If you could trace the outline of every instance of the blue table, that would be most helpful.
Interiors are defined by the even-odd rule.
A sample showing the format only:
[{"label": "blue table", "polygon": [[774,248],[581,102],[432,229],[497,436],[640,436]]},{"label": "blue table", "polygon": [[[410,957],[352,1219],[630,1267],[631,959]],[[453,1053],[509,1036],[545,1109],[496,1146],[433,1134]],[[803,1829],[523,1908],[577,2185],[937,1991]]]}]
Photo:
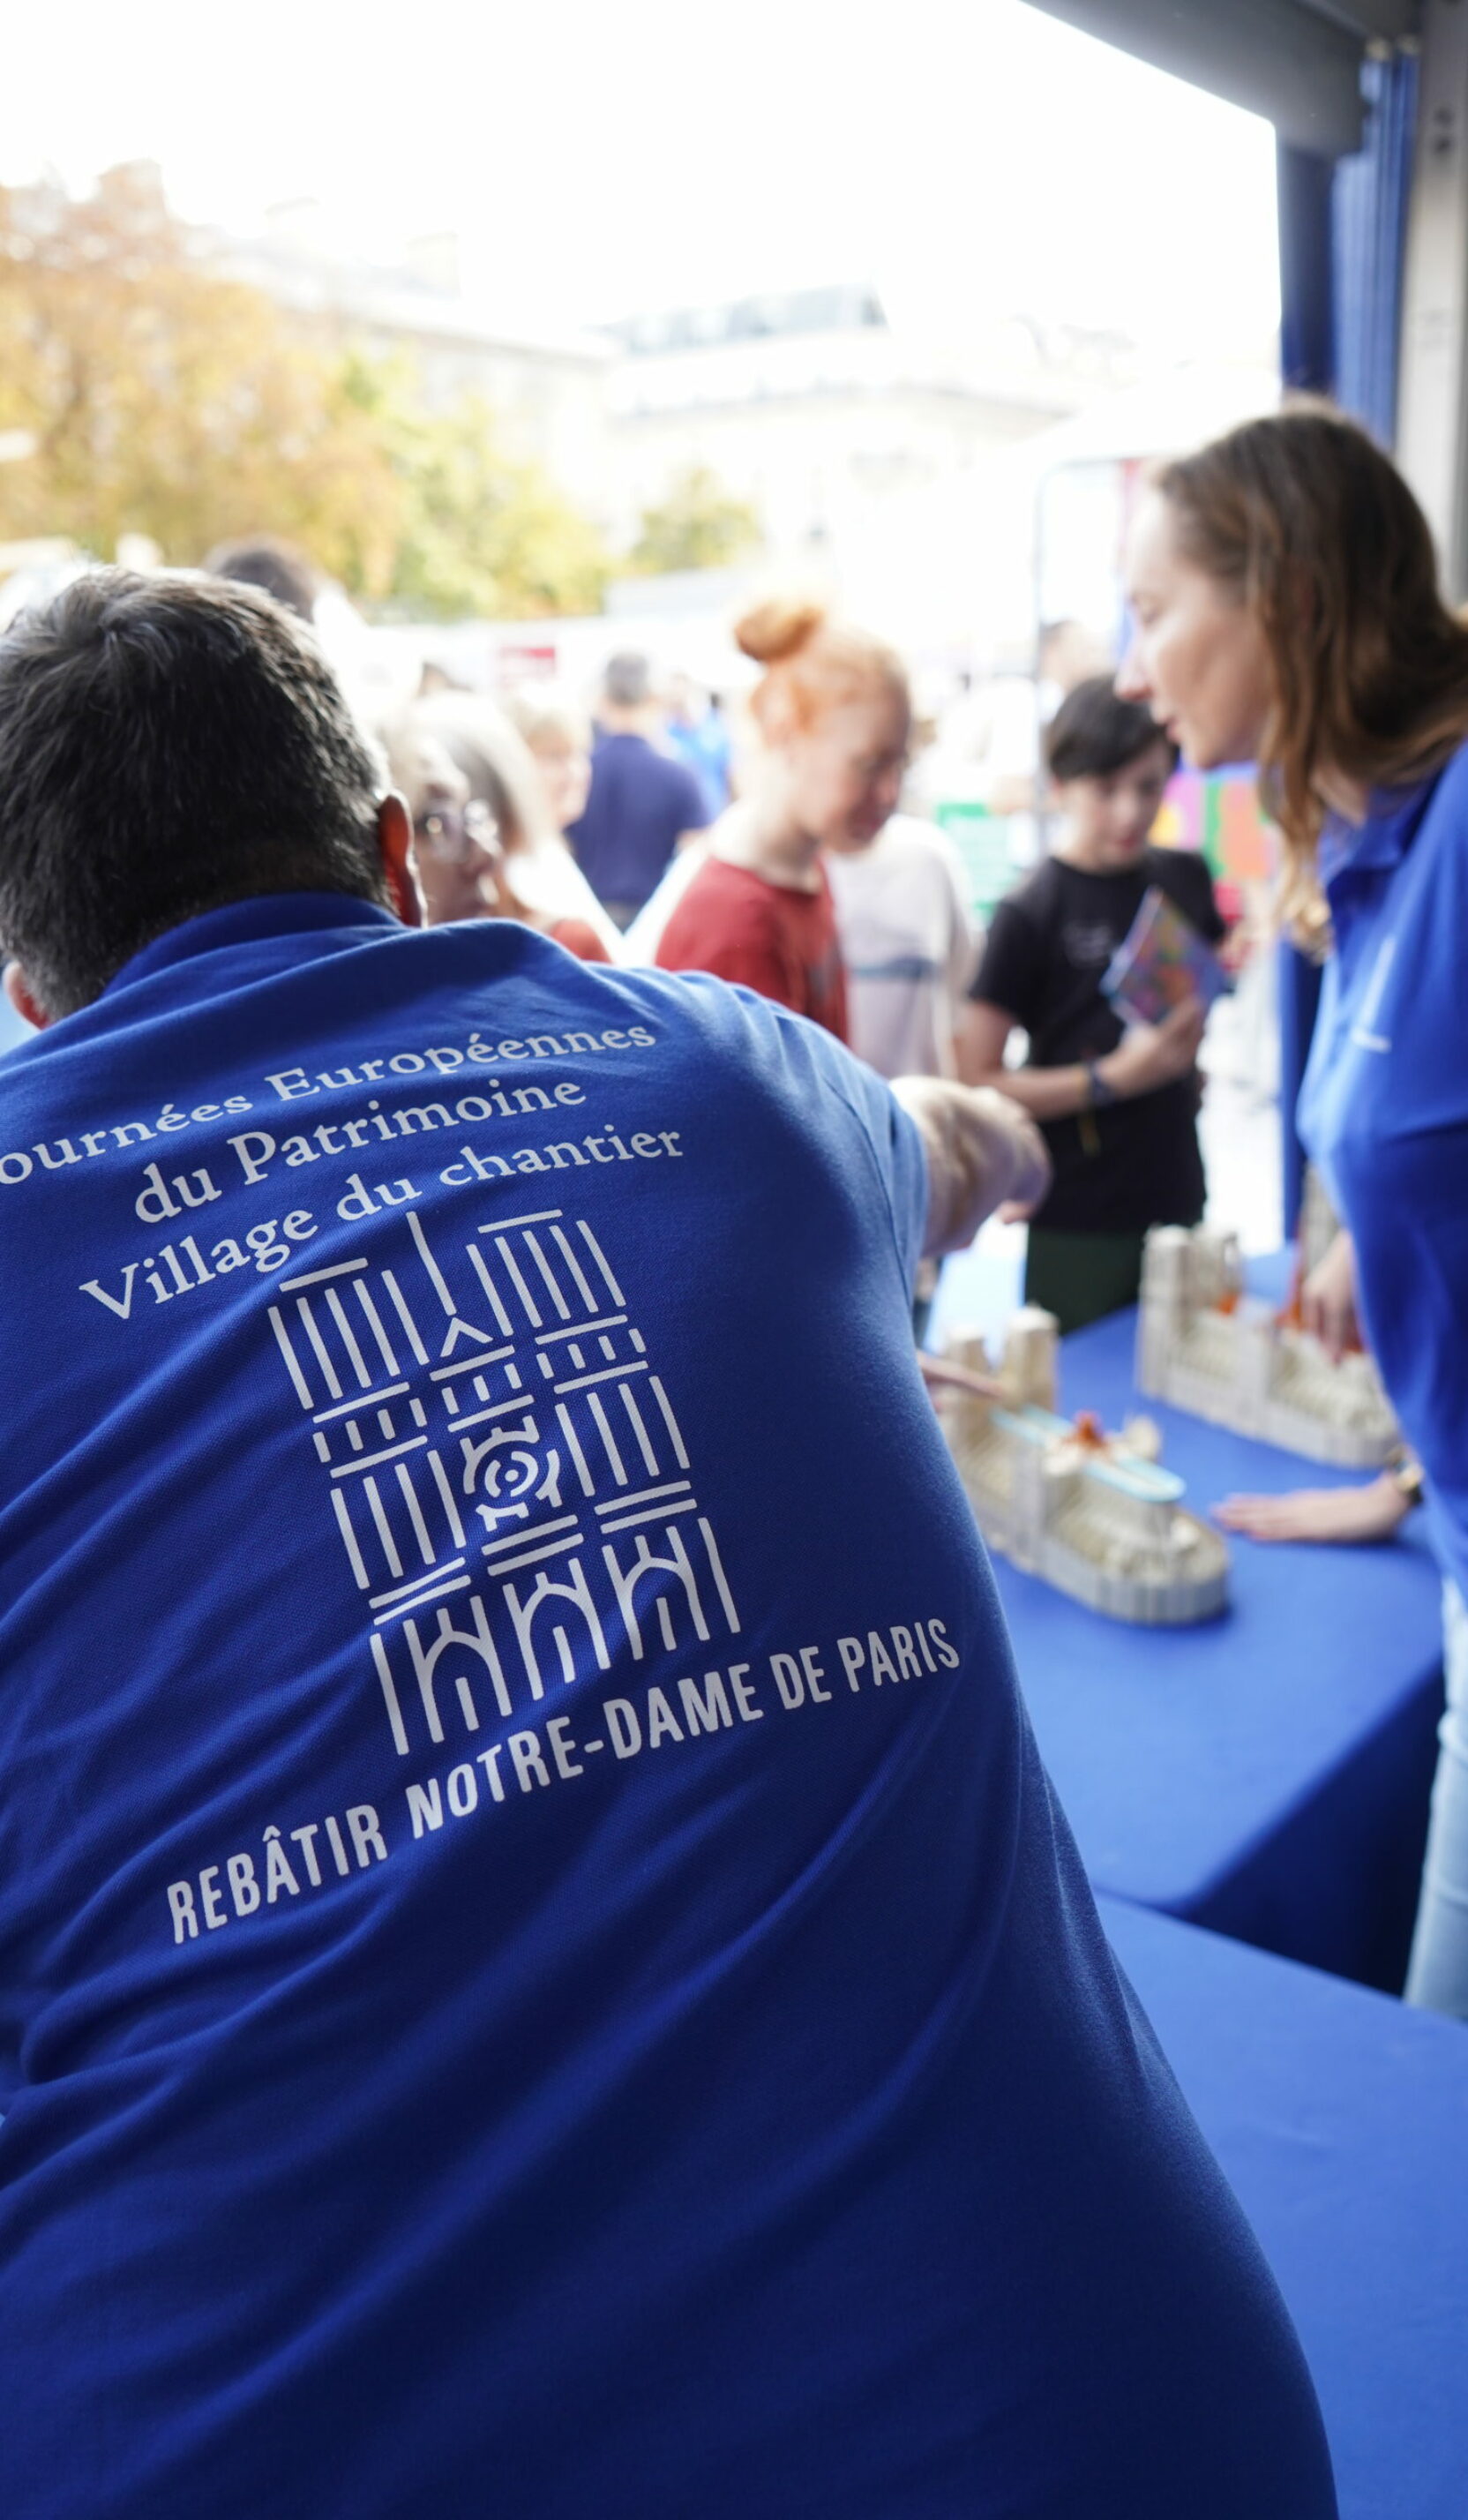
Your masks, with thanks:
[{"label": "blue table", "polygon": [[[1096,1888],[1315,1965],[1385,1987],[1401,1986],[1415,1903],[1442,1695],[1439,1580],[1424,1533],[1415,1521],[1386,1547],[1349,1550],[1232,1543],[1231,1607],[1220,1620],[1185,1630],[1141,1629],[1104,1619],[995,1557],[1024,1692],[1046,1763]],[[1129,1310],[1063,1342],[1061,1407],[1097,1409],[1111,1428],[1141,1407],[1163,1425],[1166,1462],[1184,1476],[1190,1505],[1203,1511],[1230,1491],[1275,1491],[1360,1475],[1335,1473],[1135,1395],[1133,1369],[1135,1314]],[[940,1288],[939,1324],[962,1318],[962,1261]]]},{"label": "blue table", "polygon": [[1387,1999],[1115,1902],[1101,1901],[1104,1926],[1160,2037],[1191,2107],[1255,2228],[1295,2320],[1314,2377],[1336,2464],[1342,2520],[1464,2520],[1468,2496],[1468,2027],[1405,2009]]}]

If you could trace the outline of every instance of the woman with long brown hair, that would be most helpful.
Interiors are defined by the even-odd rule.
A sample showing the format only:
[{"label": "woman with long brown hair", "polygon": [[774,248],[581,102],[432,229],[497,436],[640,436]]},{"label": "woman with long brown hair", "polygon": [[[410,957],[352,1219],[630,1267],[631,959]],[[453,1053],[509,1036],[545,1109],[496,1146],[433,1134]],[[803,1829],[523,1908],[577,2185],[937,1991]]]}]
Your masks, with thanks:
[{"label": "woman with long brown hair", "polygon": [[1118,688],[1144,700],[1196,767],[1254,757],[1284,844],[1281,908],[1295,939],[1326,962],[1321,1004],[1299,1109],[1300,1130],[1347,1229],[1307,1286],[1307,1318],[1339,1349],[1358,1318],[1421,1470],[1349,1491],[1273,1502],[1233,1500],[1223,1518],[1260,1538],[1385,1538],[1407,1510],[1422,1477],[1445,1579],[1448,1699],[1407,1997],[1468,2017],[1468,1037],[1463,1020],[1468,917],[1468,630],[1443,600],[1429,528],[1405,481],[1364,432],[1327,407],[1303,405],[1250,424],[1158,473],[1134,519],[1129,573],[1135,631]]}]

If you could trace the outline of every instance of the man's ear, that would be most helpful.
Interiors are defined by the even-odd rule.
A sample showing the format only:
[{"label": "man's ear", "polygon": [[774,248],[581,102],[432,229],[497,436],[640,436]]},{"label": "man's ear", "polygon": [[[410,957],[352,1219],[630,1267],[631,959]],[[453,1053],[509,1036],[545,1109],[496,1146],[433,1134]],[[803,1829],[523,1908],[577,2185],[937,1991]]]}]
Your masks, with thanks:
[{"label": "man's ear", "polygon": [[396,916],[406,925],[416,927],[423,925],[423,909],[413,859],[413,825],[405,799],[393,790],[382,797],[378,810],[378,844],[389,898]]},{"label": "man's ear", "polygon": [[36,1000],[22,967],[16,961],[6,965],[3,975],[5,991],[12,1005],[24,1020],[38,1030],[47,1028],[52,1019]]}]

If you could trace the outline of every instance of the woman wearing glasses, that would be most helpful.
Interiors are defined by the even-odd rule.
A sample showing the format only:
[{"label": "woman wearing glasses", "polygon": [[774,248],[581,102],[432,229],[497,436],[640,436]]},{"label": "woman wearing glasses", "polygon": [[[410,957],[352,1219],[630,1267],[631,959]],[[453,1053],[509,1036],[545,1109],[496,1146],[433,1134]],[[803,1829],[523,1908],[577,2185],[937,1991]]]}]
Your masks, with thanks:
[{"label": "woman wearing glasses", "polygon": [[617,960],[615,932],[551,820],[528,749],[514,728],[494,704],[474,695],[449,691],[418,703],[391,744],[395,772],[407,788],[414,815],[416,859],[428,925],[494,915],[534,925],[585,962]]}]

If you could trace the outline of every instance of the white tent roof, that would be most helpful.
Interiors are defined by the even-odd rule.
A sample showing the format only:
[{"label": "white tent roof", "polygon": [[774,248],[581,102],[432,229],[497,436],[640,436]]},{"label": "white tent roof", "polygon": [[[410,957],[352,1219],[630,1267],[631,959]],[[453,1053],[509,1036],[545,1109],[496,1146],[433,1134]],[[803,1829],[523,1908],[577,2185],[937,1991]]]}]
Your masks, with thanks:
[{"label": "white tent roof", "polygon": [[1118,391],[1006,451],[1006,461],[1034,480],[1062,466],[1082,463],[1160,458],[1186,452],[1243,421],[1278,408],[1281,388],[1276,367],[1189,365]]}]

